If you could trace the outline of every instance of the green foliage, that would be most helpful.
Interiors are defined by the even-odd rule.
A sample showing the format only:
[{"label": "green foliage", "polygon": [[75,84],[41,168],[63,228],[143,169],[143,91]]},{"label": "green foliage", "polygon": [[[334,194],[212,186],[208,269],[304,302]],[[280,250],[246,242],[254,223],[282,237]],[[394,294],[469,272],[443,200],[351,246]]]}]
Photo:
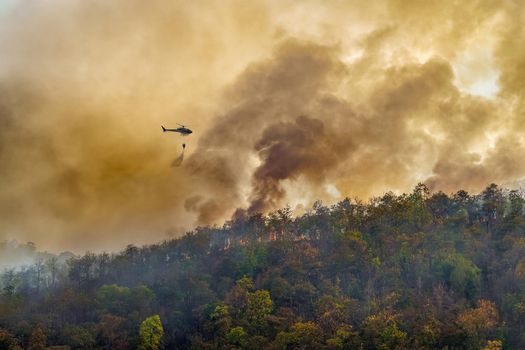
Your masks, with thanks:
[{"label": "green foliage", "polygon": [[160,349],[161,345],[162,339],[164,332],[160,317],[159,315],[154,315],[147,318],[141,323],[139,331],[139,350],[155,350]]},{"label": "green foliage", "polygon": [[96,338],[93,329],[90,327],[85,327],[74,325],[67,325],[64,330],[65,345],[67,345],[75,349],[90,349],[96,347]]},{"label": "green foliage", "polygon": [[126,310],[125,309],[126,301],[130,298],[131,294],[130,288],[119,286],[115,284],[109,285],[104,285],[98,290],[97,297],[101,303],[103,305],[111,312],[117,314],[125,314]]},{"label": "green foliage", "polygon": [[445,283],[458,293],[465,296],[465,297],[469,302],[473,302],[479,293],[480,289],[480,269],[471,261],[459,254],[452,254],[443,258],[436,263],[436,269],[437,275],[441,277]]},{"label": "green foliage", "polygon": [[277,335],[276,342],[281,349],[290,350],[294,349],[311,350],[319,349],[322,345],[322,332],[316,324],[312,322],[299,322],[294,324],[289,332],[281,332]]},{"label": "green foliage", "polygon": [[501,350],[502,348],[502,341],[498,340],[489,340],[486,345],[482,350]]},{"label": "green foliage", "polygon": [[334,337],[327,340],[326,343],[329,349],[336,350],[346,350],[355,349],[360,347],[360,343],[359,341],[357,332],[353,331],[351,326],[343,326],[337,330]]},{"label": "green foliage", "polygon": [[235,327],[230,330],[226,336],[227,339],[230,344],[240,347],[241,349],[245,349],[248,348],[249,341],[248,336],[248,335],[245,330],[241,327]]},{"label": "green foliage", "polygon": [[244,277],[237,281],[236,284],[242,289],[247,291],[252,290],[253,290],[254,286],[253,280],[249,277],[248,276],[244,276]]},{"label": "green foliage", "polygon": [[258,291],[248,293],[246,307],[245,316],[248,321],[252,326],[256,328],[260,328],[265,324],[266,318],[272,311],[273,307],[273,303],[270,297],[270,293],[266,290],[256,290]]},{"label": "green foliage", "polygon": [[110,284],[112,285],[104,285],[100,287],[97,293],[97,300],[101,308],[105,309],[105,311],[118,316],[134,316],[134,321],[138,321],[149,313],[151,312],[151,305],[155,299],[155,295],[153,291],[144,285],[141,285],[131,288]]},{"label": "green foliage", "polygon": [[399,329],[395,316],[389,313],[382,312],[377,314],[371,315],[366,318],[363,323],[363,337],[364,343],[371,347],[378,349],[405,349],[407,334]]},{"label": "green foliage", "polygon": [[407,333],[403,332],[399,330],[396,323],[388,324],[381,334],[381,338],[383,342],[381,347],[387,349],[404,349],[407,336]]},{"label": "green foliage", "polygon": [[231,327],[232,323],[232,319],[229,311],[229,307],[225,305],[217,305],[211,313],[209,317],[211,321],[211,333],[217,336],[224,336],[228,331]]}]

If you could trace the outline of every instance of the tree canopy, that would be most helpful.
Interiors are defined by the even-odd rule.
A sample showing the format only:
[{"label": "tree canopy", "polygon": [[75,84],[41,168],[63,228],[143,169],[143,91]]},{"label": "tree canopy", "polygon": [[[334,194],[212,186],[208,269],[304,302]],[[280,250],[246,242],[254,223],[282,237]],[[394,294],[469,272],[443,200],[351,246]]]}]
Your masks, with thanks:
[{"label": "tree canopy", "polygon": [[463,191],[449,195],[441,192],[433,193],[420,183],[410,194],[389,193],[365,203],[357,199],[346,199],[328,207],[317,201],[312,209],[294,217],[289,207],[265,215],[240,212],[221,227],[200,227],[180,238],[142,247],[130,245],[120,252],[71,256],[66,260],[44,254],[31,265],[4,269],[0,276],[0,349],[40,349],[46,346],[60,346],[72,349],[436,349],[525,349],[522,325],[525,321],[525,228],[524,195],[519,191],[509,191],[492,184],[481,193],[473,195]]}]

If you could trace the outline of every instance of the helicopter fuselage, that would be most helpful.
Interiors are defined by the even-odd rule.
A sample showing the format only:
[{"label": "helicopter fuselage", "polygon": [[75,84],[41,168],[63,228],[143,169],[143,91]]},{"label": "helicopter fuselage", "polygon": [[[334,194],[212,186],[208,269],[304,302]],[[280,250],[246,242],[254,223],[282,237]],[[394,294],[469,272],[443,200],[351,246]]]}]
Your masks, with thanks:
[{"label": "helicopter fuselage", "polygon": [[179,133],[184,136],[186,136],[192,134],[192,130],[189,130],[191,129],[185,127],[181,127],[174,129],[169,129],[165,128],[162,126],[163,133],[164,132],[175,132]]}]

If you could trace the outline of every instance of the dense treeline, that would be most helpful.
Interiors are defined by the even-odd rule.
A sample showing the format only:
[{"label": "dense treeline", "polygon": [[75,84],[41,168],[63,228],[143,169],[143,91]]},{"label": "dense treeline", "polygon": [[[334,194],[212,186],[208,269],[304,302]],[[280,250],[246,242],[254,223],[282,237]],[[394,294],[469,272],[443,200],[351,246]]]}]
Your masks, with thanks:
[{"label": "dense treeline", "polygon": [[41,349],[51,345],[82,349],[486,349],[524,349],[525,343],[522,324],[525,320],[525,199],[519,191],[505,191],[492,184],[476,196],[462,191],[450,196],[440,192],[431,194],[424,185],[418,185],[412,193],[399,195],[388,193],[367,203],[347,199],[327,208],[318,202],[307,214],[294,218],[289,207],[264,215],[247,216],[241,212],[221,228],[200,228],[182,238],[140,248],[130,245],[120,254],[88,254],[71,258],[64,265],[51,258],[20,269],[4,271],[1,277],[0,318],[0,349]]}]

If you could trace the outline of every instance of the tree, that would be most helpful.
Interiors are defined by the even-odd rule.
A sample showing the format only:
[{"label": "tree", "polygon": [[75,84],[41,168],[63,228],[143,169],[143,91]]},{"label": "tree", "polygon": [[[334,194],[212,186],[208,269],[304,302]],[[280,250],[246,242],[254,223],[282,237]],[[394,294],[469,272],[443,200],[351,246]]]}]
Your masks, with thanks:
[{"label": "tree", "polygon": [[476,308],[466,310],[459,314],[457,321],[461,328],[465,331],[469,338],[470,344],[472,348],[480,348],[483,343],[498,324],[498,312],[493,302],[481,299],[479,300]]},{"label": "tree", "polygon": [[63,330],[63,334],[65,338],[66,345],[67,345],[75,349],[93,349],[96,345],[96,336],[94,330],[90,327],[85,327],[78,325],[74,324],[72,325],[66,325]]},{"label": "tree", "polygon": [[241,327],[235,327],[230,330],[226,336],[226,338],[230,344],[237,346],[238,346],[242,349],[247,349],[248,347],[248,335],[245,330]]},{"label": "tree", "polygon": [[16,274],[14,269],[8,269],[3,272],[2,277],[2,289],[3,293],[2,294],[6,296],[13,296],[14,294],[17,289],[19,282],[20,277]]},{"label": "tree", "polygon": [[214,310],[210,315],[210,319],[212,320],[213,324],[213,333],[216,335],[222,335],[226,333],[230,329],[232,321],[231,317],[229,313],[229,308],[225,305],[217,305]]},{"label": "tree", "polygon": [[110,285],[104,285],[99,288],[96,295],[98,300],[103,308],[107,310],[111,313],[117,315],[126,315],[128,311],[127,308],[131,294],[130,288],[116,285],[115,283]]},{"label": "tree", "polygon": [[503,217],[504,205],[505,204],[503,195],[501,189],[495,184],[490,184],[482,193],[483,202],[482,209],[488,233],[492,232],[495,224]]},{"label": "tree", "polygon": [[510,205],[509,216],[513,218],[516,217],[521,216],[523,213],[524,203],[524,199],[521,194],[521,193],[516,190],[512,190],[509,194],[509,199]]},{"label": "tree", "polygon": [[394,349],[405,349],[405,345],[407,334],[399,329],[396,323],[389,323],[386,328],[382,331],[381,336],[383,343],[383,348]]},{"label": "tree", "polygon": [[340,328],[335,332],[335,337],[328,339],[326,343],[330,349],[339,350],[345,350],[356,349],[360,348],[358,333],[353,331],[351,326],[347,325]]},{"label": "tree", "polygon": [[490,340],[486,343],[488,344],[481,350],[502,350],[502,341],[498,340]]},{"label": "tree", "polygon": [[30,339],[28,350],[42,350],[46,348],[46,344],[47,338],[43,330],[39,327],[35,327],[31,334]]},{"label": "tree", "polygon": [[452,254],[438,261],[435,266],[437,276],[443,279],[446,284],[454,290],[464,296],[469,301],[473,303],[479,292],[480,286],[480,269],[471,261],[459,254]]},{"label": "tree", "polygon": [[105,349],[118,350],[123,350],[129,348],[129,334],[125,326],[126,318],[108,314],[104,314],[101,319],[97,326],[98,338],[102,341],[105,346]]},{"label": "tree", "polygon": [[265,318],[272,312],[273,307],[273,303],[270,297],[270,293],[266,290],[258,290],[253,293],[248,293],[247,298],[246,310],[245,314],[248,321],[252,326],[258,329],[264,325]]},{"label": "tree", "polygon": [[315,350],[321,348],[322,344],[322,333],[318,326],[313,322],[299,322],[294,324],[289,332],[281,332],[277,335],[276,340],[279,348],[289,350],[297,349],[306,350]]},{"label": "tree", "polygon": [[94,277],[94,270],[95,264],[97,259],[95,253],[88,252],[83,256],[78,258],[74,257],[68,260],[69,270],[69,277],[71,281],[77,284],[79,289],[86,286],[91,282]]},{"label": "tree", "polygon": [[384,349],[397,349],[401,350],[406,348],[406,342],[407,334],[399,329],[396,320],[395,316],[386,312],[381,312],[381,313],[369,316],[363,323],[363,339],[367,345],[367,348]]},{"label": "tree", "polygon": [[160,349],[162,338],[164,333],[162,323],[159,315],[154,315],[147,318],[141,323],[139,331],[139,349],[144,350],[155,350]]},{"label": "tree", "polygon": [[44,260],[40,257],[38,257],[33,265],[34,275],[34,282],[36,286],[36,295],[40,294],[41,283],[42,281],[42,277],[44,270],[45,265],[44,264]]},{"label": "tree", "polygon": [[55,256],[53,256],[48,259],[45,262],[46,267],[50,275],[49,287],[53,290],[55,290],[57,278],[58,268],[58,258]]},{"label": "tree", "polygon": [[226,299],[227,303],[231,306],[231,310],[234,316],[240,316],[241,311],[246,307],[247,296],[250,290],[253,290],[254,286],[253,281],[250,277],[244,276],[236,282],[235,286],[230,290],[225,299]]},{"label": "tree", "polygon": [[434,222],[442,224],[448,216],[451,209],[450,199],[444,192],[439,192],[432,195],[426,202],[430,212],[433,218]]},{"label": "tree", "polygon": [[0,349],[12,350],[16,350],[21,349],[18,344],[18,341],[11,333],[4,329],[0,328]]},{"label": "tree", "polygon": [[411,212],[411,221],[418,227],[419,227],[426,222],[428,214],[425,201],[429,199],[430,191],[426,185],[421,183],[418,183],[408,198],[410,204]]}]

